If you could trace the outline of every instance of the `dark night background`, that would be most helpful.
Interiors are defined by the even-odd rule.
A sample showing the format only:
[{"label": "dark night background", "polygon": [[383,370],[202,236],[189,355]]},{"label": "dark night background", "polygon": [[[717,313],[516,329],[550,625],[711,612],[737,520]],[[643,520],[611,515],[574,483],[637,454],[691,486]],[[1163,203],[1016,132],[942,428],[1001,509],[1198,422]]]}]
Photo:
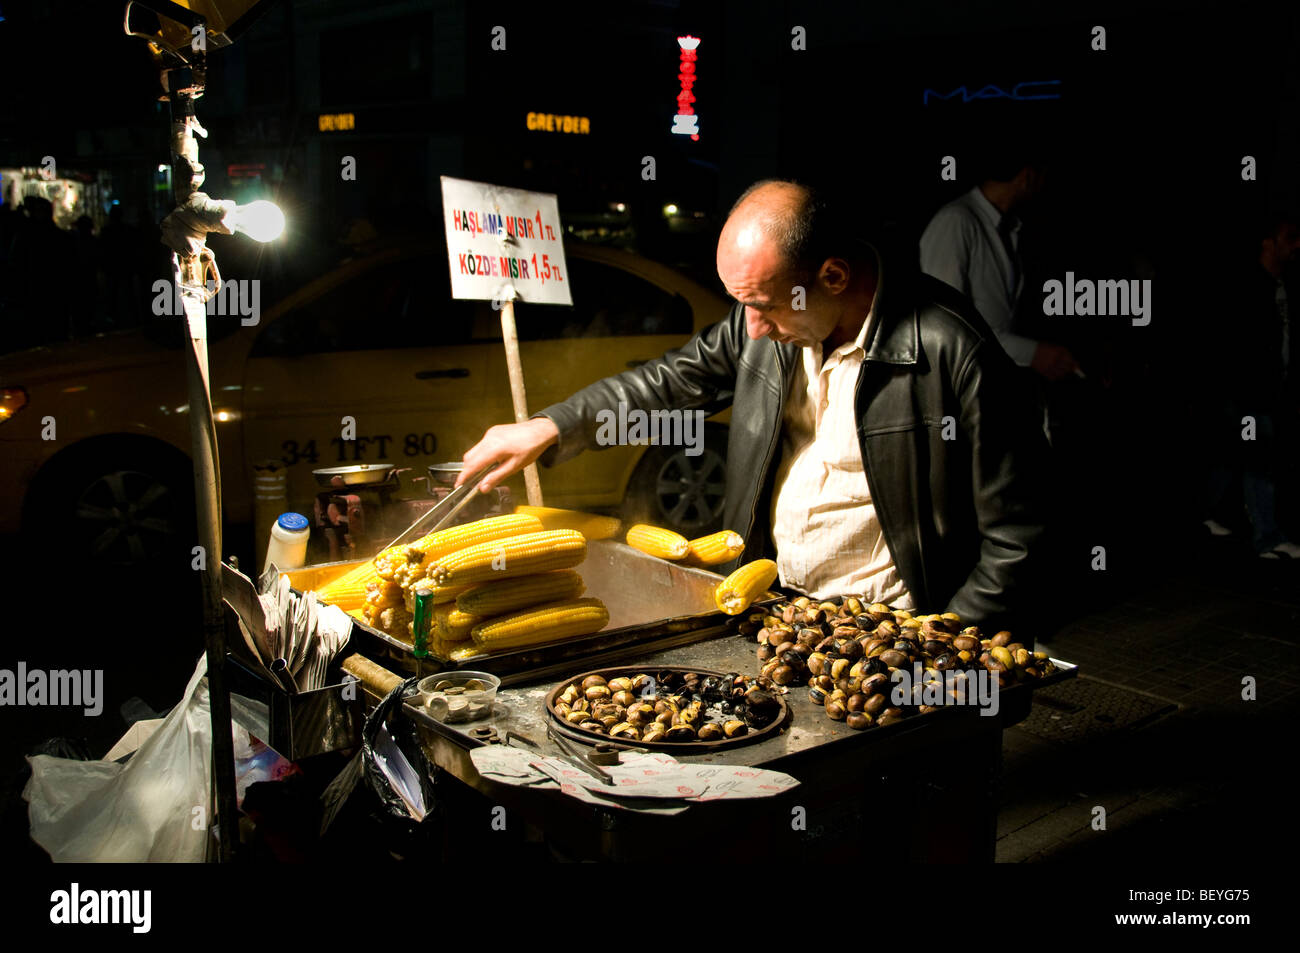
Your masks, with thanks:
[{"label": "dark night background", "polygon": [[[979,155],[1003,133],[1053,154],[1049,192],[1026,224],[1027,290],[1051,276],[1154,277],[1154,317],[1149,327],[1131,327],[1127,319],[1063,318],[1045,333],[1072,347],[1090,380],[1063,386],[1060,461],[1066,477],[1064,547],[1109,540],[1111,573],[1062,568],[1062,625],[1084,608],[1107,604],[1202,556],[1187,543],[1198,522],[1198,476],[1209,454],[1195,410],[1198,397],[1238,355],[1216,278],[1250,250],[1249,221],[1267,206],[1297,207],[1300,162],[1300,17],[1296,5],[1213,2],[910,3],[630,2],[580,4],[286,0],[271,5],[230,49],[210,51],[207,92],[198,105],[209,195],[274,198],[286,211],[291,231],[269,260],[246,264],[251,242],[212,238],[224,271],[257,266],[280,292],[325,271],[360,218],[384,236],[438,229],[440,174],[557,193],[566,225],[594,230],[719,289],[712,258],[718,230],[735,196],[758,177],[789,176],[829,185],[861,208],[864,228],[887,227],[898,242],[912,244],[937,207],[973,185]],[[154,169],[168,160],[166,108],[144,43],[122,35],[122,4],[87,0],[26,4],[0,0],[0,168],[30,166],[53,154],[63,168],[107,173],[126,220],[155,259],[156,223],[171,204],[155,187]],[[179,621],[122,698],[137,693],[158,710],[173,703],[200,647],[197,603],[184,594],[156,597]],[[678,91],[676,35],[699,35],[698,143],[668,133]],[[1059,80],[1059,100],[923,101],[924,93]],[[590,117],[590,136],[529,132],[524,126],[529,111]],[[56,734],[86,732],[85,724],[46,714],[5,752]],[[318,113],[355,113],[352,132],[319,132]],[[660,210],[671,202],[692,213],[671,230]],[[357,156],[358,181],[339,181],[339,158]],[[939,181],[940,158],[957,156],[957,182]],[[97,755],[124,727],[115,722],[90,742]],[[1255,572],[1254,560],[1241,554],[1223,578]],[[1258,181],[1242,182],[1241,159],[1257,158]],[[1295,644],[1295,613],[1279,623],[1279,636]],[[1107,30],[1107,50],[1089,48],[1094,24]],[[807,28],[807,50],[791,50],[793,26]],[[491,49],[492,27],[507,30],[507,50]],[[657,179],[642,180],[642,157],[656,157]],[[102,602],[95,631],[114,631]],[[1263,585],[1294,590],[1295,573]]]}]

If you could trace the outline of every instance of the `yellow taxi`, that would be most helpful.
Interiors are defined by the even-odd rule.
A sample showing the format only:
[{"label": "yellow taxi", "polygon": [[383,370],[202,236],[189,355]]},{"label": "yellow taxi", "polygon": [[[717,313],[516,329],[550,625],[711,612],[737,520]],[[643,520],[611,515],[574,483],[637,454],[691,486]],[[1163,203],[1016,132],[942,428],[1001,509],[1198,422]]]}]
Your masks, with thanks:
[{"label": "yellow taxi", "polygon": [[[211,343],[211,388],[220,446],[224,512],[229,523],[251,520],[254,464],[277,459],[288,468],[288,507],[308,515],[319,490],[312,469],[386,461],[423,476],[427,464],[458,460],[490,425],[514,419],[498,315],[487,302],[448,299],[445,248],[431,243],[377,251],[350,261],[273,305],[252,325]],[[0,531],[27,530],[108,562],[136,562],[193,537],[191,467],[183,355],[135,330],[0,357]],[[620,249],[572,244],[566,246],[573,306],[518,304],[516,311],[530,409],[541,409],[587,384],[658,356],[727,313],[727,300],[664,266]],[[618,510],[690,533],[717,528],[722,506],[726,426],[711,421],[699,456],[671,446],[623,446],[583,456],[540,474],[547,505]],[[345,417],[355,421],[355,439],[345,439]],[[408,483],[404,496],[423,492]]]}]

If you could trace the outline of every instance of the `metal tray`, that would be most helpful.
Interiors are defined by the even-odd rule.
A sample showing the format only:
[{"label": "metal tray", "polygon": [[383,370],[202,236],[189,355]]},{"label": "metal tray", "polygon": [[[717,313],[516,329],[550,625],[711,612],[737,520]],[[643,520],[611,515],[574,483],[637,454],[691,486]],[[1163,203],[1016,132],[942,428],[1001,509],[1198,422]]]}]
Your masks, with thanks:
[{"label": "metal tray", "polygon": [[[371,645],[397,666],[412,674],[421,671],[425,674],[456,668],[475,668],[502,677],[503,686],[546,677],[562,677],[579,660],[598,665],[628,664],[650,652],[734,633],[732,617],[719,612],[714,601],[714,590],[723,577],[716,572],[688,567],[645,554],[619,541],[603,540],[590,542],[587,557],[576,569],[586,584],[584,595],[603,599],[611,615],[606,628],[590,636],[457,661],[430,656],[419,666],[411,645],[354,618],[354,627],[382,643]],[[754,606],[767,606],[784,597],[770,592]]]},{"label": "metal tray", "polygon": [[722,677],[729,673],[682,666],[621,666],[588,671],[563,680],[547,694],[544,703],[552,730],[588,745],[607,744],[624,749],[638,748],[685,754],[698,754],[755,743],[779,733],[790,719],[790,710],[782,696],[774,693],[781,708],[781,714],[770,724],[762,729],[747,731],[744,736],[707,741],[673,742],[648,742],[641,740],[622,741],[604,734],[588,731],[569,725],[556,715],[554,708],[556,698],[569,683],[578,683],[592,675],[599,675],[608,679],[623,676],[669,671]]}]

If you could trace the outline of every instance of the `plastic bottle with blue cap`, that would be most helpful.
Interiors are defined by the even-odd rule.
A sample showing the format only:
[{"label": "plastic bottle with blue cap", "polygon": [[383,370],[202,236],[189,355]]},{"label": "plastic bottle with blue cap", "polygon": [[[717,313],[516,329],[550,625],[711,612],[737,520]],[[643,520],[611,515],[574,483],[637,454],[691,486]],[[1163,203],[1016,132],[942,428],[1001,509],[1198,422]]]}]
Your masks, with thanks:
[{"label": "plastic bottle with blue cap", "polygon": [[273,563],[282,571],[300,568],[305,565],[309,531],[309,522],[307,518],[295,512],[288,512],[280,515],[271,530],[263,572]]}]

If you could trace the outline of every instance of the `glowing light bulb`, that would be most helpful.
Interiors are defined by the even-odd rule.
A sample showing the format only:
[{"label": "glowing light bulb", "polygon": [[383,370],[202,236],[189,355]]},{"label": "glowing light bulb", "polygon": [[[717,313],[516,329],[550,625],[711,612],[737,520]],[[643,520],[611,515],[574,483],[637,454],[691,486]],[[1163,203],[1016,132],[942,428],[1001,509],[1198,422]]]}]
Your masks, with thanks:
[{"label": "glowing light bulb", "polygon": [[264,200],[259,200],[246,205],[237,206],[227,219],[227,223],[234,231],[241,232],[257,242],[271,242],[283,233],[285,226],[285,219],[283,213],[274,203]]}]

